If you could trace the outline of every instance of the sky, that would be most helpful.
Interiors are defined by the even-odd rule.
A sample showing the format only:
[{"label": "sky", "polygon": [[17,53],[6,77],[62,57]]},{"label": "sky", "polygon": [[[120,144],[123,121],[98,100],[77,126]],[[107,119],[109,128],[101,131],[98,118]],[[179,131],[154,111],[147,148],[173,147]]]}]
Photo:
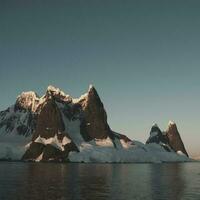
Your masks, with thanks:
[{"label": "sky", "polygon": [[147,140],[152,124],[157,123],[162,130],[166,130],[169,119],[176,122],[183,141],[190,155],[195,156],[200,155],[200,77],[200,1],[196,0],[187,1],[183,0],[150,0],[120,0],[57,0],[29,0],[0,0],[0,89],[1,93],[0,104],[0,110],[3,110],[15,102],[17,96],[23,91],[35,91],[40,95],[44,94],[48,85],[54,85],[74,97],[78,97],[87,91],[89,84],[93,84],[97,90],[103,102],[107,112],[109,125],[114,130],[127,135],[132,139],[144,142]]}]

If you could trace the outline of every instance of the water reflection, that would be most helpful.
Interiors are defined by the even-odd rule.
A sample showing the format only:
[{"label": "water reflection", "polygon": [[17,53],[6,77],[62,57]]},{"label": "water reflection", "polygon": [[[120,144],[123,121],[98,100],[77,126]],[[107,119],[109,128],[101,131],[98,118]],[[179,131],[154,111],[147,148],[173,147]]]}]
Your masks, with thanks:
[{"label": "water reflection", "polygon": [[[200,199],[200,176],[197,175],[200,173],[200,167],[189,164],[70,164],[26,163],[0,163],[0,200],[80,200],[102,200],[106,199],[113,200],[127,200],[138,199],[157,200],[168,199],[172,200],[193,199]],[[199,183],[194,185],[193,183]]]},{"label": "water reflection", "polygon": [[150,169],[151,179],[151,191],[152,191],[151,195],[152,199],[163,199],[180,200],[184,197],[183,196],[185,188],[185,182],[183,173],[182,168],[183,164],[156,164],[154,165],[149,165]]}]

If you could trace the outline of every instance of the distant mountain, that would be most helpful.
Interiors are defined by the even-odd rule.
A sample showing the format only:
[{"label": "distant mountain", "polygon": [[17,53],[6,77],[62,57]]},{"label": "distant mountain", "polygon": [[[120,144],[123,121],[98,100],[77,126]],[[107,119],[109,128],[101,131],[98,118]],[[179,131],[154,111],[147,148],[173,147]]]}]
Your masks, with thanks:
[{"label": "distant mountain", "polygon": [[179,133],[176,125],[174,122],[170,121],[167,129],[165,132],[161,132],[161,131],[157,125],[158,124],[153,125],[152,130],[151,128],[150,136],[146,143],[147,144],[151,143],[155,143],[159,144],[168,151],[170,151],[172,150],[180,154],[184,154],[184,155],[188,156],[188,154],[185,148]]},{"label": "distant mountain", "polygon": [[184,146],[177,129],[175,125],[170,125],[165,133],[161,132],[157,125],[152,126],[149,138],[145,144],[130,139],[126,136],[122,134],[114,132],[107,123],[107,115],[102,102],[95,88],[90,86],[88,92],[77,99],[73,98],[57,88],[49,86],[44,94],[41,98],[34,92],[24,92],[18,96],[15,104],[4,111],[0,112],[0,159],[4,160],[8,159],[28,161],[60,161],[83,162],[165,162],[188,161],[190,160]]}]

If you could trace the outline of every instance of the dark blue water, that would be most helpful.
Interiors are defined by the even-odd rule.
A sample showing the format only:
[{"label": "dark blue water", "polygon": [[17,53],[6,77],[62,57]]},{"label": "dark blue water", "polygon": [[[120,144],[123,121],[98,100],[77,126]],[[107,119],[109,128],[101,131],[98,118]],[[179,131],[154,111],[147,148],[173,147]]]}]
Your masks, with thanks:
[{"label": "dark blue water", "polygon": [[67,199],[72,200],[86,199],[93,200],[103,199],[116,200],[130,200],[135,199],[160,200],[164,199],[175,200],[179,200],[200,199],[200,163],[165,164],[67,164],[45,163],[18,163],[0,162],[0,200],[63,200]]}]

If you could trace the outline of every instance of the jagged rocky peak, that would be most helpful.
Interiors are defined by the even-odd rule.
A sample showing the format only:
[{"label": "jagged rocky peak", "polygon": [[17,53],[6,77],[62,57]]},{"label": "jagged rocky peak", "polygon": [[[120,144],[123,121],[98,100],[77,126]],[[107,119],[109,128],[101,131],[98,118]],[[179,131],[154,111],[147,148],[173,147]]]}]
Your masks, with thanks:
[{"label": "jagged rocky peak", "polygon": [[[45,101],[39,105],[38,111],[39,110],[36,124],[36,128],[33,133],[32,142],[30,146],[26,152],[23,157],[24,160],[37,160],[35,159],[47,160],[52,157],[52,158],[57,159],[57,158],[61,159],[63,158],[63,154],[65,151],[65,159],[67,154],[71,151],[78,151],[78,147],[75,145],[81,141],[89,141],[95,139],[104,139],[108,138],[113,139],[114,135],[111,131],[107,123],[107,116],[104,108],[102,103],[96,90],[93,86],[90,86],[88,92],[76,100],[72,99],[69,95],[67,95],[59,89],[52,86],[48,86],[46,94],[43,98]],[[71,142],[63,147],[62,145],[62,141],[57,139],[61,135],[71,141]],[[55,148],[55,142],[57,146],[61,145],[64,150],[57,150],[58,147]],[[76,128],[73,124],[76,123]],[[69,97],[71,100],[69,103]],[[48,145],[53,145],[53,147]]]},{"label": "jagged rocky peak", "polygon": [[29,110],[31,111],[35,111],[39,102],[39,97],[35,92],[31,91],[27,92],[23,92],[18,96],[15,104],[15,108],[16,110],[21,109]]},{"label": "jagged rocky peak", "polygon": [[87,135],[92,139],[96,138],[97,139],[101,139],[113,136],[109,126],[107,122],[107,115],[102,102],[94,86],[90,85],[88,91],[85,95],[81,97],[79,103],[81,104],[83,112],[83,117],[84,115],[81,125],[81,133],[85,133]]},{"label": "jagged rocky peak", "polygon": [[81,104],[82,108],[84,108],[87,104],[88,98],[91,94],[91,93],[94,89],[96,92],[96,90],[93,85],[90,84],[89,87],[88,91],[84,94],[82,95],[78,98],[73,99],[73,103],[76,104]]},{"label": "jagged rocky peak", "polygon": [[163,134],[163,133],[160,129],[156,123],[154,124],[153,125],[150,132],[150,136],[146,142],[147,144],[150,143],[157,143],[157,144],[161,143],[168,144],[168,140],[165,134]]},{"label": "jagged rocky peak", "polygon": [[176,127],[176,123],[174,121],[170,120],[168,123],[168,127],[173,126],[175,125]]},{"label": "jagged rocky peak", "polygon": [[72,102],[72,98],[71,96],[66,94],[61,90],[60,89],[55,87],[51,85],[50,84],[47,88],[46,95],[47,98],[52,98],[52,97],[56,99],[57,101],[61,101],[68,102],[68,103]]},{"label": "jagged rocky peak", "polygon": [[151,135],[159,135],[160,134],[161,136],[162,133],[157,123],[154,123],[151,129],[150,134]]},{"label": "jagged rocky peak", "polygon": [[186,150],[182,140],[180,136],[179,131],[178,131],[176,123],[172,121],[169,121],[167,131],[166,129],[166,134],[169,140],[170,147],[171,146],[174,150],[174,151],[178,152],[182,151],[181,152],[188,156],[188,154]]}]

